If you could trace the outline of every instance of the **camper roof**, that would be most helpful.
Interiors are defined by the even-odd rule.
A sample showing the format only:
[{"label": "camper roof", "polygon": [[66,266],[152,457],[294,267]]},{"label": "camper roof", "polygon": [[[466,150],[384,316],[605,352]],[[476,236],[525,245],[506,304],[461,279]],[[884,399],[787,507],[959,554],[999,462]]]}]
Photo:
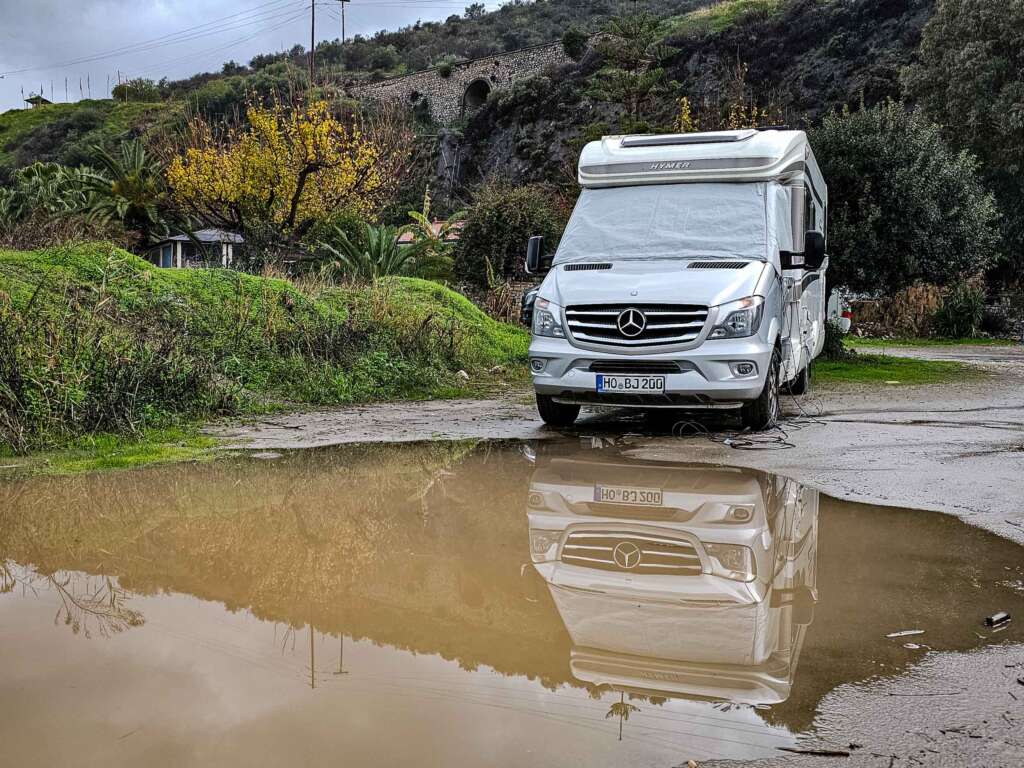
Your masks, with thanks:
[{"label": "camper roof", "polygon": [[746,130],[705,133],[629,136],[609,136],[586,145],[580,158],[579,181],[582,187],[598,187],[663,183],[788,180],[808,173],[821,194],[824,186],[805,133],[792,130]]}]

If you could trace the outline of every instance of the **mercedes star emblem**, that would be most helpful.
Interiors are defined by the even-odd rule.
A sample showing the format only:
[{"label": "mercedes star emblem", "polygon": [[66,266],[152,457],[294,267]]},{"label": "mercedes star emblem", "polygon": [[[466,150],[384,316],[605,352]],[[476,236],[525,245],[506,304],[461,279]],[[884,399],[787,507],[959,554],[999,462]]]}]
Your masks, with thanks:
[{"label": "mercedes star emblem", "polygon": [[628,338],[634,338],[640,335],[645,329],[647,324],[647,320],[645,316],[641,311],[634,308],[629,308],[619,314],[617,320],[617,326],[621,334]]},{"label": "mercedes star emblem", "polygon": [[639,565],[641,558],[641,550],[635,543],[628,541],[623,541],[616,545],[613,551],[613,558],[615,562],[620,568],[628,570],[634,569]]}]

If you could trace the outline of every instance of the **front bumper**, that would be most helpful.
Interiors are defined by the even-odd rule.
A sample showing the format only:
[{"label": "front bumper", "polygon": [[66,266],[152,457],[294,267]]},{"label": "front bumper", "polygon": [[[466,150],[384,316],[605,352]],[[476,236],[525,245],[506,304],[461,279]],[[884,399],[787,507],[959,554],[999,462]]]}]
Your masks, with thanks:
[{"label": "front bumper", "polygon": [[[773,349],[757,335],[749,338],[710,340],[690,350],[646,355],[588,351],[576,348],[565,339],[534,336],[529,349],[531,369],[535,361],[543,361],[543,370],[532,370],[535,392],[552,396],[560,401],[587,404],[650,408],[733,408],[758,397],[763,389]],[[665,394],[599,394],[596,390],[597,373],[591,367],[609,362],[624,367],[621,374],[630,376],[630,363],[638,375],[665,375],[666,385]],[[677,363],[681,371],[651,374],[643,368],[645,363]],[[738,375],[733,365],[744,362],[755,364],[755,372],[745,376]]]}]

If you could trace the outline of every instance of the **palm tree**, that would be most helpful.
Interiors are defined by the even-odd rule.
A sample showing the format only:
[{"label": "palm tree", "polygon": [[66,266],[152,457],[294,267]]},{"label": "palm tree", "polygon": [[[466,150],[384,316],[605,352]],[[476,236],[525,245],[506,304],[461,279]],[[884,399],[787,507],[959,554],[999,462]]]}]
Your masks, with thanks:
[{"label": "palm tree", "polygon": [[619,717],[619,729],[618,740],[622,741],[623,722],[628,721],[631,713],[641,711],[636,706],[624,701],[624,692],[620,692],[620,702],[613,703],[606,714],[606,718]]},{"label": "palm tree", "polygon": [[442,221],[436,231],[430,217],[431,199],[429,189],[425,193],[422,211],[409,211],[409,217],[413,220],[406,230],[412,234],[416,260],[416,273],[430,279],[445,279],[450,278],[454,245],[451,237],[460,227],[466,215],[465,211],[456,212],[446,220]]},{"label": "palm tree", "polygon": [[169,230],[160,210],[165,198],[163,167],[148,156],[141,141],[135,139],[121,143],[119,154],[114,155],[98,145],[93,147],[92,159],[98,170],[88,174],[86,188],[90,196],[87,207],[91,217],[104,223],[114,220],[122,222],[126,228],[140,231],[148,240],[154,235],[164,235]]}]

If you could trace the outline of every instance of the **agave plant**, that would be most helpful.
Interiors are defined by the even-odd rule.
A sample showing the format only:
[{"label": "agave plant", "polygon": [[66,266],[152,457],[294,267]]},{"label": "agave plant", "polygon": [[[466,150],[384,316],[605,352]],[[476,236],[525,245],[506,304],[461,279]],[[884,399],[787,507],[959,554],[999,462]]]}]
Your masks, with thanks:
[{"label": "agave plant", "polygon": [[340,227],[336,226],[330,231],[330,239],[319,244],[332,262],[333,268],[342,275],[358,280],[371,281],[388,275],[410,274],[415,261],[414,249],[400,246],[398,240],[401,230],[392,226],[373,226],[365,223],[363,243],[354,243]]},{"label": "agave plant", "polygon": [[52,215],[75,212],[84,208],[88,198],[85,187],[88,177],[87,172],[53,163],[37,163],[15,171],[12,187],[0,190],[0,219],[9,223],[25,218],[38,211]]},{"label": "agave plant", "polygon": [[148,156],[140,140],[122,142],[119,154],[115,155],[98,146],[93,148],[93,161],[99,170],[88,174],[86,188],[90,196],[87,206],[90,216],[104,223],[114,220],[122,221],[126,228],[138,230],[147,236],[166,234],[167,226],[160,211],[165,192],[162,166]]}]

